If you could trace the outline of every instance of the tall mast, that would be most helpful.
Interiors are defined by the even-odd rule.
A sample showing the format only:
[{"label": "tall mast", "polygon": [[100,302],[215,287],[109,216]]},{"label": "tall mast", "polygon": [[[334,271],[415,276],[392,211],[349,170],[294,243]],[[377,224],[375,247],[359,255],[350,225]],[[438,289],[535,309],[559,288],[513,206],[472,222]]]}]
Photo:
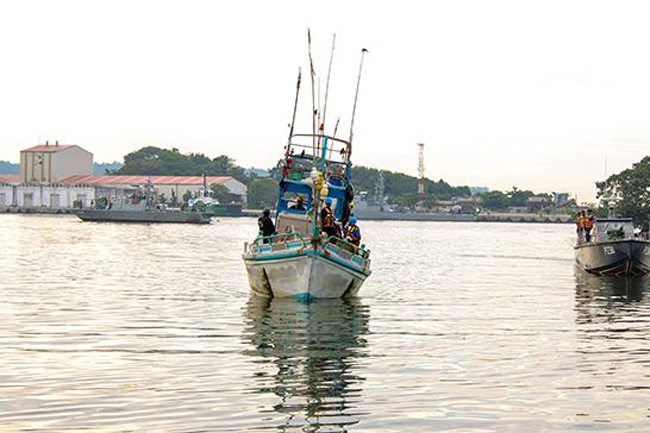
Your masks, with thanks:
[{"label": "tall mast", "polygon": [[355,115],[359,89],[360,82],[363,63],[364,57],[368,50],[363,47],[362,54],[360,64],[357,84],[356,89],[354,102],[352,114],[350,130],[349,141],[350,148],[348,154],[348,161],[351,155],[352,149],[353,135],[353,131]]},{"label": "tall mast", "polygon": [[326,83],[325,96],[322,117],[322,125],[319,126],[320,127],[322,126],[321,134],[324,134],[324,127],[326,120],[326,114],[328,98],[330,79],[332,65],[334,52],[335,48],[335,43],[336,35],[334,34],[333,36],[331,53]]},{"label": "tall mast", "polygon": [[315,74],[312,57],[311,50],[311,40],[310,29],[308,29],[308,51],[310,66],[311,85],[312,93],[312,141],[313,151],[312,166],[315,167],[316,165],[316,119],[315,96],[315,85],[314,80]]},{"label": "tall mast", "polygon": [[[297,111],[298,100],[301,82],[301,68],[299,68],[299,72],[297,80],[296,92],[294,106],[293,114],[290,128],[289,137],[289,141],[290,141],[293,134],[295,124],[295,120]],[[289,150],[287,147],[287,151]]]},{"label": "tall mast", "polygon": [[308,30],[308,50],[310,66],[310,70],[312,93],[312,144],[313,148],[312,159],[312,169],[310,175],[312,182],[312,242],[317,242],[318,236],[320,233],[318,226],[319,193],[317,186],[318,174],[316,167],[316,127],[315,123],[316,119],[314,78],[315,74],[311,52],[311,36],[309,28]]}]

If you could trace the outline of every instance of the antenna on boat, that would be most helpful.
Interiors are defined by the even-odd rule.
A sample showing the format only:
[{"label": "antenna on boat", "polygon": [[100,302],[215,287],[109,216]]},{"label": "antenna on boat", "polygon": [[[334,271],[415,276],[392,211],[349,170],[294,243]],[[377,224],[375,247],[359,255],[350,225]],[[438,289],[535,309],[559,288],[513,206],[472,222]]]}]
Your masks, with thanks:
[{"label": "antenna on boat", "polygon": [[[299,72],[297,80],[296,92],[294,106],[293,114],[290,128],[289,137],[289,143],[293,134],[294,128],[297,109],[298,104],[298,100],[301,83],[301,68],[299,68]],[[287,153],[289,149],[287,147]]]},{"label": "antenna on boat", "polygon": [[333,137],[335,137],[337,132],[340,120],[340,117],[338,117],[335,126],[333,134]]},{"label": "antenna on boat", "polygon": [[313,148],[312,159],[312,169],[310,175],[312,182],[312,204],[313,208],[312,215],[312,240],[316,239],[319,234],[318,223],[318,215],[319,199],[317,187],[317,183],[319,176],[316,167],[316,127],[315,123],[316,119],[314,78],[315,74],[311,52],[311,37],[310,30],[308,27],[308,50],[310,66],[310,70],[312,94],[312,144]]},{"label": "antenna on boat", "polygon": [[[317,101],[316,118],[317,120],[316,125],[318,126],[318,130],[320,131],[321,121],[321,106],[322,108],[321,101],[321,79],[320,75],[317,79]],[[321,144],[319,140],[319,147],[320,145]]]},{"label": "antenna on boat", "polygon": [[312,143],[313,149],[312,166],[315,167],[316,149],[316,124],[315,91],[315,87],[314,80],[315,74],[312,57],[311,50],[311,37],[310,30],[308,27],[308,51],[310,66],[311,85],[312,91]]},{"label": "antenna on boat", "polygon": [[323,108],[323,112],[322,123],[319,127],[321,128],[322,134],[324,134],[324,127],[326,120],[326,114],[328,98],[330,79],[331,72],[334,52],[335,48],[335,44],[336,34],[333,34],[332,45],[330,60],[328,69],[328,73],[326,83],[325,96]]},{"label": "antenna on boat", "polygon": [[364,57],[368,50],[363,47],[361,58],[358,77],[353,108],[351,121],[350,130],[349,140],[350,148],[347,156],[349,161],[351,155],[352,149],[353,133],[353,129],[357,102],[360,82],[363,63]]}]

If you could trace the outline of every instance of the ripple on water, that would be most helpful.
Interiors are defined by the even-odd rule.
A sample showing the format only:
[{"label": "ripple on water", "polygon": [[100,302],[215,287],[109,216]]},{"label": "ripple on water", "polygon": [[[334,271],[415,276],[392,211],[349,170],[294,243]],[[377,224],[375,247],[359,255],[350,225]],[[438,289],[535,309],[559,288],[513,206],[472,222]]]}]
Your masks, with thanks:
[{"label": "ripple on water", "polygon": [[250,298],[240,252],[256,231],[255,219],[224,219],[208,226],[88,224],[69,216],[0,215],[0,238],[5,246],[0,262],[0,431],[159,431],[172,432],[265,430],[296,431],[573,431],[589,430],[648,431],[650,307],[647,278],[624,280],[595,278],[573,267],[571,225],[382,222],[362,222],[364,241],[372,249],[373,271],[358,299],[304,302]]}]

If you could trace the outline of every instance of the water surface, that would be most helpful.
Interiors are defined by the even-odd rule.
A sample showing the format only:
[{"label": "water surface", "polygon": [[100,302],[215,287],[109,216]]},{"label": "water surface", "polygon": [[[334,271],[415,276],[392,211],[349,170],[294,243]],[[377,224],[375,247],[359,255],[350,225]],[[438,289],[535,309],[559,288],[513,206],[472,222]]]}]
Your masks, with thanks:
[{"label": "water surface", "polygon": [[268,431],[650,431],[650,306],[647,279],[622,280],[593,277],[574,268],[571,225],[410,222],[361,222],[364,240],[371,250],[373,273],[355,300],[300,301],[250,297],[241,252],[256,231],[255,219],[222,219],[208,226],[83,223],[70,216],[0,215],[0,427],[0,431],[163,431],[167,432]]}]

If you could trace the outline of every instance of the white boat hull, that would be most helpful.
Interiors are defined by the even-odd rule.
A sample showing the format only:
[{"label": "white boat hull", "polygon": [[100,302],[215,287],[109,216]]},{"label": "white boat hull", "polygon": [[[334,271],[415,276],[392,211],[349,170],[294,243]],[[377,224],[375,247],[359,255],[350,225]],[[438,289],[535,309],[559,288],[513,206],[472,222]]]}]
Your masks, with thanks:
[{"label": "white boat hull", "polygon": [[251,288],[254,293],[261,296],[278,297],[321,298],[338,298],[356,295],[369,273],[361,269],[355,269],[349,264],[332,254],[325,253],[320,249],[315,252],[310,248],[297,253],[293,253],[282,255],[275,254],[261,255],[257,257],[245,257],[245,263]]}]

